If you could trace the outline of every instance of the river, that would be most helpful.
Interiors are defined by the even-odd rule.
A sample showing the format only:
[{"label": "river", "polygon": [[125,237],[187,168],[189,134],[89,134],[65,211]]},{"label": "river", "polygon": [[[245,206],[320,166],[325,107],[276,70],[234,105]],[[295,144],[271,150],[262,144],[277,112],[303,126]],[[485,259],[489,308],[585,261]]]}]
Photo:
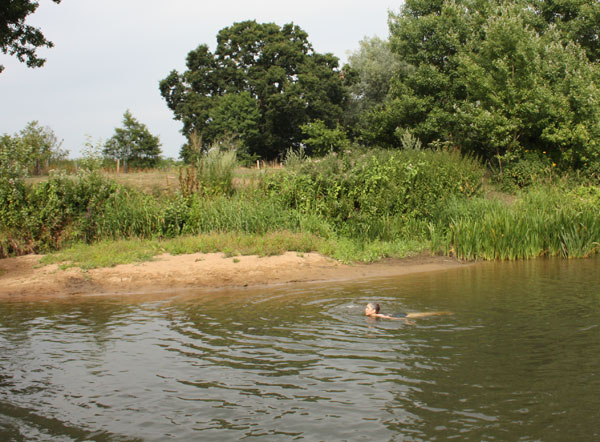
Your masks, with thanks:
[{"label": "river", "polygon": [[[0,441],[188,441],[192,440],[423,441],[438,440],[507,441],[600,441],[600,259],[484,263],[436,272],[364,281],[290,285],[269,288],[177,293],[152,297],[92,297],[32,302],[0,301]],[[451,311],[452,315],[416,319],[413,325],[400,321],[366,319],[362,311],[368,301],[380,302],[385,313]]]}]

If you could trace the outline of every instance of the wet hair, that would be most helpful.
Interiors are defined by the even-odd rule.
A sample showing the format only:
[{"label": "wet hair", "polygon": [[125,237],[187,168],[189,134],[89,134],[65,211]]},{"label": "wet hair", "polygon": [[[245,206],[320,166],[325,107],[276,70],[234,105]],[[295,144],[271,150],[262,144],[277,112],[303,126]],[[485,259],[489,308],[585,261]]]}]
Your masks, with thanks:
[{"label": "wet hair", "polygon": [[380,305],[377,303],[368,303],[367,307],[369,307],[375,310],[377,314],[380,310]]}]

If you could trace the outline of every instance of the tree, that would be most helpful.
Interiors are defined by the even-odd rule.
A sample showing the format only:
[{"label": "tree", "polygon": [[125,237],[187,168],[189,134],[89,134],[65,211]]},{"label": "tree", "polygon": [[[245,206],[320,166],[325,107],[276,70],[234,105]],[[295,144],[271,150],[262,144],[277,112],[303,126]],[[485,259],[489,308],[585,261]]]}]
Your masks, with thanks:
[{"label": "tree", "polygon": [[24,129],[20,131],[20,137],[24,145],[28,147],[31,153],[31,161],[34,166],[34,173],[38,175],[42,173],[42,164],[48,169],[50,161],[63,159],[67,156],[68,152],[62,149],[62,139],[60,142],[50,127],[41,127],[38,121],[32,121],[26,125]]},{"label": "tree", "polygon": [[[0,48],[4,54],[15,55],[20,62],[26,62],[28,67],[41,67],[45,63],[45,59],[38,57],[35,52],[38,47],[53,47],[53,43],[47,40],[39,29],[25,24],[27,16],[34,13],[40,4],[36,1],[28,0],[4,0],[0,5]],[[0,65],[0,72],[4,71],[4,66]],[[58,4],[62,0],[51,0]]]},{"label": "tree", "polygon": [[123,120],[123,128],[115,128],[115,134],[105,143],[104,150],[104,155],[109,158],[122,161],[126,173],[128,166],[144,168],[150,168],[155,166],[160,158],[161,152],[159,138],[151,134],[146,125],[139,122],[133,117],[129,110],[124,113]]},{"label": "tree", "polygon": [[339,125],[333,129],[328,128],[322,120],[316,120],[301,126],[301,130],[306,137],[302,141],[306,148],[310,156],[323,156],[331,152],[336,152],[348,148],[350,144],[345,131]]},{"label": "tree", "polygon": [[568,0],[543,2],[532,0],[495,1],[483,0],[406,0],[400,14],[390,14],[390,42],[392,50],[404,61],[414,66],[414,70],[398,70],[394,76],[386,102],[369,113],[363,137],[371,143],[396,147],[401,145],[401,137],[407,130],[426,144],[432,143],[455,146],[487,159],[518,158],[524,151],[546,153],[564,167],[578,167],[598,160],[597,127],[599,93],[597,89],[599,66],[595,63],[599,4],[594,0]]},{"label": "tree", "polygon": [[62,149],[62,140],[59,141],[52,129],[48,127],[41,126],[38,121],[31,121],[20,132],[13,135],[4,134],[0,139],[0,147],[5,150],[13,150],[20,152],[15,158],[19,158],[19,163],[22,167],[39,176],[43,171],[43,167],[48,168],[51,161],[64,159],[67,155],[69,151]]},{"label": "tree", "polygon": [[364,121],[364,115],[385,101],[389,92],[392,78],[401,71],[411,69],[410,65],[401,61],[397,55],[391,51],[389,41],[375,37],[365,38],[359,42],[359,49],[350,54],[348,60],[348,67],[354,77],[349,83],[350,95],[347,108],[347,123],[349,127],[354,128],[362,125]]},{"label": "tree", "polygon": [[585,50],[590,61],[595,62],[600,60],[600,40],[599,36],[600,20],[600,3],[596,0],[531,0],[531,4],[536,12],[536,16],[538,20],[536,24],[536,30],[542,34],[551,26],[555,26],[561,34],[565,36],[567,40],[577,43]]},{"label": "tree", "polygon": [[488,16],[484,12],[487,1],[465,0],[454,2],[442,0],[406,0],[399,14],[390,14],[390,48],[404,62],[413,68],[399,70],[394,73],[387,100],[365,117],[366,123],[362,138],[369,144],[397,147],[401,145],[401,139],[407,130],[426,144],[438,139],[451,141],[456,124],[453,105],[464,97],[464,89],[456,74],[455,56],[478,29],[477,24],[480,16]]},{"label": "tree", "polygon": [[459,55],[457,72],[464,81],[468,98],[457,105],[458,125],[457,134],[462,144],[472,150],[486,145],[485,155],[507,160],[522,158],[526,150],[548,155],[558,165],[579,168],[590,162],[595,162],[600,152],[600,110],[600,92],[597,87],[600,77],[600,70],[588,60],[585,49],[573,42],[565,42],[557,27],[549,27],[542,36],[525,24],[519,7],[501,7],[500,13],[489,18],[482,28],[486,38],[476,43],[478,48],[470,48]]},{"label": "tree", "polygon": [[173,71],[160,82],[160,91],[177,120],[183,123],[182,133],[188,138],[188,144],[182,148],[181,157],[186,159],[193,143],[189,140],[193,136],[201,137],[204,149],[225,136],[236,135],[246,153],[266,158],[275,158],[291,147],[299,147],[302,137],[300,126],[318,118],[334,128],[342,115],[346,94],[338,67],[338,59],[330,54],[320,54],[314,51],[308,40],[308,35],[298,26],[287,24],[282,27],[272,23],[260,24],[254,21],[244,21],[223,29],[217,34],[217,47],[213,55],[206,45],[201,45],[187,55],[187,70],[182,73]]}]

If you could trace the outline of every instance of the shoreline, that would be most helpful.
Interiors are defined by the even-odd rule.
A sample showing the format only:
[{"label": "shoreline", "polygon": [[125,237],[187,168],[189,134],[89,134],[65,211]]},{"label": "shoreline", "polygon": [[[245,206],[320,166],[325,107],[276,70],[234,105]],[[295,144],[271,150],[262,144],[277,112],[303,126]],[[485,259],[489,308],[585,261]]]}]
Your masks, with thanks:
[{"label": "shoreline", "polygon": [[43,266],[38,263],[43,255],[30,255],[0,260],[0,301],[11,300],[33,301],[93,295],[98,296],[152,294],[174,291],[209,290],[222,288],[253,287],[311,282],[348,281],[369,278],[389,277],[415,273],[438,271],[468,265],[472,263],[441,256],[420,255],[399,259],[386,259],[372,264],[344,264],[316,253],[305,253],[287,252],[282,255],[262,257],[255,255],[227,257],[222,253],[200,253],[181,255],[164,254],[142,263],[118,265],[114,267],[93,269],[85,271],[77,267],[61,270],[56,264]]}]

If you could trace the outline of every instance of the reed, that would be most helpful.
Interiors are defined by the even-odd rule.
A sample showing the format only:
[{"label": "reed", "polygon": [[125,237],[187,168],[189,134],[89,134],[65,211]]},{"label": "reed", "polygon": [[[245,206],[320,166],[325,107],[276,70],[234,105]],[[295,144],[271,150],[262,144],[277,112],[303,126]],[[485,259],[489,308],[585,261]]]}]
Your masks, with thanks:
[{"label": "reed", "polygon": [[200,192],[205,195],[231,195],[233,191],[233,179],[234,171],[237,166],[236,152],[233,150],[224,150],[215,145],[204,154],[199,157],[195,164],[196,173]]},{"label": "reed", "polygon": [[[438,251],[442,248],[455,254],[462,259],[510,260],[535,258],[541,256],[560,256],[566,258],[580,258],[598,253],[600,238],[600,208],[595,201],[574,198],[573,192],[551,189],[537,189],[521,193],[513,204],[508,204],[495,200],[478,199],[474,200],[454,201],[448,208],[445,215],[448,222],[446,230],[442,221],[430,229],[430,240],[432,249]],[[439,233],[445,230],[445,236]]]},{"label": "reed", "polygon": [[300,226],[300,214],[280,204],[278,200],[242,193],[230,197],[218,196],[211,198],[196,197],[191,200],[185,223],[181,230],[182,234],[194,234],[212,232],[224,232],[231,231],[258,234],[281,230],[298,230]]}]

